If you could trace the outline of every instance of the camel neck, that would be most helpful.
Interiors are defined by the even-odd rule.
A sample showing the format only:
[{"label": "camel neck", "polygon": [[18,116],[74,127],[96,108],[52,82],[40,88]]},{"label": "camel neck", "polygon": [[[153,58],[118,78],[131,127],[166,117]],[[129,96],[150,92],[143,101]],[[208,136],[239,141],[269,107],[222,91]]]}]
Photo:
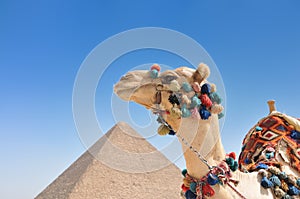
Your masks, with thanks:
[{"label": "camel neck", "polygon": [[[225,158],[225,152],[221,140],[219,132],[218,120],[216,116],[214,116],[207,120],[184,119],[181,124],[178,132],[186,141],[185,143],[181,140],[180,140],[184,154],[187,169],[190,175],[196,178],[200,178],[207,174],[209,170],[206,164],[204,164],[193,150],[189,149],[191,145],[194,150],[198,151],[208,162],[211,166],[216,165]],[[185,145],[187,142],[190,146]]]}]

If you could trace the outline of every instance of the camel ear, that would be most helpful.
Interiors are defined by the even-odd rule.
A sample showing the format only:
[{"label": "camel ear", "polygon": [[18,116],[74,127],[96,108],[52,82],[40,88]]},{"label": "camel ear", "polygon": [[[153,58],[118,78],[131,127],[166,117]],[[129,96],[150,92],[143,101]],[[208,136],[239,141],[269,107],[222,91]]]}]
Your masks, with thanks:
[{"label": "camel ear", "polygon": [[208,65],[204,64],[205,63],[200,63],[198,66],[197,70],[194,72],[193,76],[193,80],[194,82],[198,82],[199,84],[209,77],[210,73],[210,69],[209,69]]}]

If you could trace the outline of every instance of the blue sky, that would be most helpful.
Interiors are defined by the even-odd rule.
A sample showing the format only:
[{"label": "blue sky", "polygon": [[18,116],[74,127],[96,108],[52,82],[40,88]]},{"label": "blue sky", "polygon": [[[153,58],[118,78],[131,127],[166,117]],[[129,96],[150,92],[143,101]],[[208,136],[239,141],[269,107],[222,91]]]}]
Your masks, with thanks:
[{"label": "blue sky", "polygon": [[[1,1],[0,2],[0,68],[0,89],[1,93],[0,104],[0,142],[1,150],[0,178],[0,198],[33,198],[85,151],[77,134],[72,114],[72,91],[77,72],[86,56],[101,42],[113,35],[133,28],[146,27],[160,27],[172,29],[184,33],[201,44],[216,63],[223,78],[226,91],[226,119],[222,134],[224,145],[227,151],[239,151],[243,137],[250,127],[269,112],[265,101],[269,99],[276,99],[278,110],[298,117],[300,113],[299,101],[300,43],[300,4],[298,0],[280,1],[273,0],[257,1],[205,1],[201,0],[181,1],[177,0],[167,1],[99,1]],[[116,61],[123,67],[108,70],[106,75],[112,77],[103,79],[107,85],[105,92],[109,92],[113,83],[124,73],[131,68],[141,64],[155,62],[178,66],[185,64],[183,60],[162,52],[135,52]],[[104,104],[111,102],[101,98],[99,86],[96,97],[97,116],[101,119],[101,99]],[[108,119],[103,130],[108,130],[115,121]],[[138,123],[145,124],[146,120],[140,120],[136,117]],[[136,108],[137,112],[144,112]]]}]

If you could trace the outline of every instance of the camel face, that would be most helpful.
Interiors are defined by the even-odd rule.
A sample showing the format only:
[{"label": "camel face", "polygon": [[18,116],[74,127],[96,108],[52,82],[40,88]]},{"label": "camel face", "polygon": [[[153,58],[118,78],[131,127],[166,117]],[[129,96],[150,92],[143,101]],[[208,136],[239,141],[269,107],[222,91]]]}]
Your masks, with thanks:
[{"label": "camel face", "polygon": [[[147,109],[151,108],[155,108],[156,98],[156,94],[158,89],[166,90],[170,89],[166,85],[171,81],[180,77],[173,71],[166,71],[160,74],[159,78],[151,78],[150,71],[142,70],[137,70],[135,71],[131,71],[124,75],[114,86],[114,91],[117,96],[126,101],[133,101],[147,108]],[[169,96],[168,92],[162,92],[161,103],[159,103],[163,106],[171,106],[168,102],[168,96]]]}]

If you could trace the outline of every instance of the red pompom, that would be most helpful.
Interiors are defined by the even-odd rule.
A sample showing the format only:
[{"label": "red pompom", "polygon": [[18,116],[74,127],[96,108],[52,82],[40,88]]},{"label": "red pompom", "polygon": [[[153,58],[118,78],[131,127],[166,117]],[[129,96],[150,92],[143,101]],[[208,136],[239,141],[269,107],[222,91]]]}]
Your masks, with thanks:
[{"label": "red pompom", "polygon": [[206,106],[208,108],[212,106],[212,102],[208,96],[207,94],[201,94],[203,95],[199,95],[201,96],[199,97],[201,101],[202,105]]},{"label": "red pompom", "polygon": [[233,158],[235,160],[236,159],[236,155],[235,152],[230,152],[232,153],[227,154],[227,156]]},{"label": "red pompom", "polygon": [[208,197],[210,197],[214,196],[215,193],[211,186],[209,184],[205,184],[202,188],[203,194]]},{"label": "red pompom", "polygon": [[188,186],[187,188],[183,183],[181,187],[183,192],[185,192],[189,190]]},{"label": "red pompom", "polygon": [[159,72],[160,70],[160,66],[158,64],[154,64],[151,66],[151,70],[155,69],[156,70]]}]

